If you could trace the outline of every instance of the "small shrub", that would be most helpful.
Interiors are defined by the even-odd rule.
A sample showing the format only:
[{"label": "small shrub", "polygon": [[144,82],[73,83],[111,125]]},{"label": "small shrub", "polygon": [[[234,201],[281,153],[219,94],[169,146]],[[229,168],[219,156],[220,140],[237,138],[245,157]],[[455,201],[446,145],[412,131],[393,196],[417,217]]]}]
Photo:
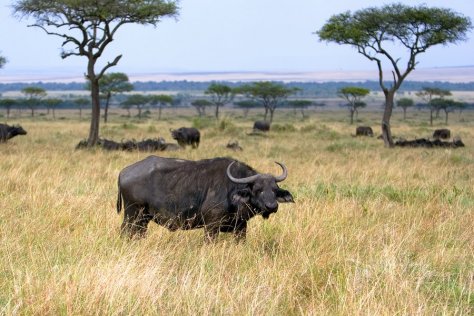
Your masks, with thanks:
[{"label": "small shrub", "polygon": [[192,120],[192,127],[199,129],[204,129],[210,127],[214,122],[214,120],[210,118],[206,117],[194,117]]}]

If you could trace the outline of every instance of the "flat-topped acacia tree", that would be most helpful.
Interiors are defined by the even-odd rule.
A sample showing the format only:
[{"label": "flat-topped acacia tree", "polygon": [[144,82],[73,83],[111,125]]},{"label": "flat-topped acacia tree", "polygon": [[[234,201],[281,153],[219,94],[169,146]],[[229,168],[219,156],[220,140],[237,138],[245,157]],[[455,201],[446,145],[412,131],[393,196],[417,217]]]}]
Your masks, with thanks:
[{"label": "flat-topped acacia tree", "polygon": [[14,14],[19,17],[33,18],[36,22],[28,26],[41,28],[49,35],[53,35],[62,38],[62,59],[72,56],[84,56],[87,60],[87,69],[85,76],[90,81],[92,105],[92,114],[88,140],[88,146],[93,146],[97,143],[99,136],[100,108],[99,91],[99,81],[107,70],[118,63],[123,55],[118,55],[99,69],[96,69],[97,63],[107,47],[113,40],[119,28],[126,24],[139,24],[156,26],[163,17],[172,17],[178,14],[178,1],[164,0],[31,0],[21,0],[12,5]]},{"label": "flat-topped acacia tree", "polygon": [[[347,12],[332,16],[316,33],[322,41],[332,42],[354,46],[358,52],[370,60],[376,62],[379,72],[379,84],[385,96],[385,105],[382,123],[382,134],[386,148],[394,146],[393,140],[391,135],[390,120],[394,103],[394,95],[410,72],[416,68],[418,55],[425,52],[431,47],[437,45],[445,45],[465,40],[467,34],[472,28],[471,19],[449,9],[441,8],[430,8],[423,5],[411,7],[396,3],[383,6],[379,8],[373,7],[360,10],[353,13]],[[401,64],[402,58],[395,56],[393,50],[398,43],[406,52],[405,58]],[[391,68],[392,78],[391,85],[384,80],[384,67]]]}]

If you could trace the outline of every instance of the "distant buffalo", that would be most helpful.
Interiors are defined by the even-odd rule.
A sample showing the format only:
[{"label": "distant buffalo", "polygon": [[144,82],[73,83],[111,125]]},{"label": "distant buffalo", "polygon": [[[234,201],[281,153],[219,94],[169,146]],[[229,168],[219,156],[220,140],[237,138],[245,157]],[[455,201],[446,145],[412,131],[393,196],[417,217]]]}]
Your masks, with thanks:
[{"label": "distant buffalo", "polygon": [[200,139],[200,131],[195,128],[191,128],[181,127],[181,128],[174,130],[170,129],[171,134],[173,139],[175,139],[181,147],[185,147],[187,145],[191,145],[193,149],[199,147]]},{"label": "distant buffalo", "polygon": [[19,125],[10,126],[6,124],[0,124],[0,143],[6,142],[8,140],[18,135],[25,135],[28,133]]},{"label": "distant buffalo", "polygon": [[369,126],[358,126],[356,129],[356,136],[368,136],[373,137],[374,135],[372,128]]},{"label": "distant buffalo", "polygon": [[264,121],[256,121],[254,124],[253,129],[254,131],[258,131],[267,132],[270,130],[270,122]]},{"label": "distant buffalo", "polygon": [[438,139],[432,141],[428,139],[423,138],[412,140],[407,141],[407,140],[396,141],[394,146],[405,147],[419,147],[430,148],[439,147],[452,148],[465,147],[464,143],[462,141],[459,137],[455,137],[452,142],[446,141],[442,141]]},{"label": "distant buffalo", "polygon": [[229,142],[226,146],[226,148],[230,149],[234,151],[241,151],[244,149],[239,145],[238,141],[234,140],[236,141],[229,141]]},{"label": "distant buffalo", "polygon": [[436,129],[433,134],[433,138],[436,139],[449,139],[451,137],[451,133],[449,129]]}]

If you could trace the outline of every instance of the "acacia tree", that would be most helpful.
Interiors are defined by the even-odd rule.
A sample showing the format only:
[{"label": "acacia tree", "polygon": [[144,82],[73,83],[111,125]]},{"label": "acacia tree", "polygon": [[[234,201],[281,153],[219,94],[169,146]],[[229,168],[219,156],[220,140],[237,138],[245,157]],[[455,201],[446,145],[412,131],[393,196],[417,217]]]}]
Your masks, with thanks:
[{"label": "acacia tree", "polygon": [[288,88],[281,84],[267,81],[261,82],[255,82],[251,84],[242,86],[236,90],[238,93],[242,93],[249,96],[253,99],[258,101],[264,106],[265,110],[264,120],[266,121],[267,119],[268,112],[270,112],[270,124],[273,120],[274,112],[278,105],[283,101],[290,95],[297,92],[300,89],[294,88]]},{"label": "acacia tree", "polygon": [[133,23],[146,25],[147,24],[155,26],[165,16],[176,16],[178,11],[177,1],[169,0],[135,0],[131,1],[115,0],[18,0],[13,6],[14,13],[19,17],[33,18],[36,22],[28,26],[38,27],[50,35],[58,36],[63,40],[62,45],[63,50],[61,54],[62,59],[72,56],[84,56],[87,60],[87,70],[85,75],[91,86],[92,116],[87,144],[90,148],[95,145],[99,138],[100,107],[99,92],[99,81],[107,70],[118,63],[122,55],[116,56],[113,60],[108,62],[97,70],[99,58],[103,55],[106,48],[113,40],[119,28],[124,25]]},{"label": "acacia tree", "polygon": [[232,103],[236,106],[242,109],[243,109],[243,113],[245,118],[248,116],[248,112],[252,109],[260,107],[261,105],[260,103],[253,100],[242,100]]},{"label": "acacia tree", "polygon": [[8,98],[4,98],[6,99],[0,99],[0,107],[4,107],[6,111],[7,118],[11,117],[10,116],[10,112],[12,107],[16,105],[18,102],[14,99]]},{"label": "acacia tree", "polygon": [[292,100],[288,101],[288,103],[290,106],[294,108],[296,114],[296,110],[299,109],[303,119],[307,118],[306,117],[306,115],[304,111],[307,107],[313,104],[313,102],[309,100]]},{"label": "acacia tree", "polygon": [[[140,94],[133,94],[128,96],[126,100],[121,103],[122,107],[128,110],[129,111],[130,108],[134,106],[137,108],[138,112],[138,118],[141,119],[142,117],[142,111],[145,106],[150,102],[150,98],[147,96]],[[128,112],[128,113],[130,117],[130,112]]]},{"label": "acacia tree", "polygon": [[346,99],[348,102],[347,106],[350,112],[350,124],[353,124],[354,113],[356,113],[359,111],[357,109],[366,105],[361,99],[369,94],[370,90],[365,88],[352,86],[348,86],[342,88],[338,90],[338,95],[342,98]]},{"label": "acacia tree", "polygon": [[53,119],[55,119],[55,109],[63,102],[61,99],[55,98],[47,98],[49,99],[45,99],[44,102],[47,108],[52,110]]},{"label": "acacia tree", "polygon": [[[385,96],[385,106],[381,126],[385,146],[390,147],[394,146],[390,125],[390,120],[394,103],[394,95],[410,72],[416,68],[418,55],[425,52],[432,46],[459,42],[466,39],[466,34],[473,27],[470,18],[444,8],[429,8],[424,5],[412,7],[397,3],[383,6],[379,8],[375,7],[368,8],[351,13],[350,11],[332,16],[320,30],[316,32],[320,40],[353,46],[361,54],[378,65],[379,84]],[[400,43],[407,53],[405,64],[401,65],[401,59],[390,52],[395,43]],[[392,80],[390,85],[384,79],[384,70],[391,67]]]},{"label": "acacia tree", "polygon": [[206,99],[198,99],[191,102],[191,105],[195,107],[198,113],[199,117],[204,116],[206,116],[206,113],[205,108],[213,104],[208,100]]},{"label": "acacia tree", "polygon": [[215,116],[217,120],[219,116],[219,107],[224,105],[232,101],[235,95],[235,93],[232,88],[224,84],[212,83],[205,92],[206,95],[210,95],[211,99],[210,102],[216,106]]},{"label": "acacia tree", "polygon": [[173,97],[169,95],[154,95],[150,97],[150,104],[154,106],[157,105],[159,110],[158,120],[161,120],[162,112],[163,107],[168,104],[169,105],[173,103]]},{"label": "acacia tree", "polygon": [[113,73],[104,74],[99,81],[100,92],[104,96],[105,100],[104,113],[104,123],[107,123],[108,116],[108,112],[110,101],[112,94],[116,93],[127,92],[133,90],[133,85],[129,82],[129,78],[125,73],[117,72],[111,72]]},{"label": "acacia tree", "polygon": [[445,113],[445,124],[448,125],[448,114],[455,111],[455,109],[460,109],[464,107],[464,103],[460,102],[450,99],[439,98],[435,98],[430,101],[430,104],[432,108],[436,108],[439,112],[439,110],[443,110]]},{"label": "acacia tree", "polygon": [[416,95],[424,100],[428,104],[430,111],[430,124],[432,127],[433,123],[433,112],[436,112],[436,116],[438,119],[440,108],[436,107],[438,103],[432,103],[433,97],[436,96],[439,98],[443,98],[446,96],[450,96],[452,95],[450,91],[446,89],[437,88],[429,87],[423,87],[421,91],[417,92]]},{"label": "acacia tree", "polygon": [[403,110],[403,119],[406,120],[406,111],[408,107],[412,107],[414,106],[414,102],[413,99],[409,98],[400,98],[397,102],[397,106],[402,108]]},{"label": "acacia tree", "polygon": [[79,109],[80,119],[82,119],[82,109],[86,106],[90,104],[90,100],[89,100],[85,98],[77,98],[73,100],[74,104],[76,104],[76,107],[77,105]]},{"label": "acacia tree", "polygon": [[46,91],[43,88],[31,86],[30,87],[26,87],[21,90],[21,91],[25,96],[26,98],[25,102],[28,108],[30,108],[31,112],[31,116],[34,117],[34,111],[36,107],[40,105],[41,101],[41,99],[47,95]]}]

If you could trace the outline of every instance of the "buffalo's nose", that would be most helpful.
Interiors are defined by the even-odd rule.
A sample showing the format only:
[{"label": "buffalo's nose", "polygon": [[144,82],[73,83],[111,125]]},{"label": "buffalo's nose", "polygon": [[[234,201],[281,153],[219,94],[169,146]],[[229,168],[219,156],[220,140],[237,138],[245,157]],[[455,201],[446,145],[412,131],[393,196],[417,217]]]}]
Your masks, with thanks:
[{"label": "buffalo's nose", "polygon": [[270,212],[275,212],[278,208],[278,203],[276,202],[272,202],[274,203],[266,203],[265,205],[266,209]]}]

